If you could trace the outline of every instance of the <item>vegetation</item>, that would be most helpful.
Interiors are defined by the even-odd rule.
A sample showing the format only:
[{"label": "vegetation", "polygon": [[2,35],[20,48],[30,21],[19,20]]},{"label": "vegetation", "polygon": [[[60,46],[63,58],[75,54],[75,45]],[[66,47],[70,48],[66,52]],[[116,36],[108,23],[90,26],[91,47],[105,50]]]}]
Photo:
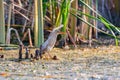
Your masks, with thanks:
[{"label": "vegetation", "polygon": [[4,11],[3,0],[0,0],[0,13],[1,11],[0,20],[0,43],[5,43],[5,28],[4,15]]},{"label": "vegetation", "polygon": [[[89,43],[90,47],[93,39],[93,38],[97,39],[98,37],[98,33],[99,31],[110,36],[114,38],[115,40],[116,45],[118,45],[118,41],[119,37],[115,34],[117,33],[118,35],[120,31],[119,27],[115,27],[117,26],[117,23],[113,23],[116,21],[114,21],[115,19],[112,20],[112,9],[114,9],[119,16],[119,9],[117,5],[117,1],[111,0],[112,1],[106,0],[107,1],[101,0],[102,1],[96,0],[57,0],[59,1],[53,0],[41,0],[43,1],[35,0],[29,0],[25,1],[21,0],[15,1],[4,0],[4,2],[0,2],[4,4],[5,15],[3,9],[3,6],[0,7],[1,13],[4,14],[4,18],[2,14],[1,16],[0,27],[0,33],[3,35],[0,35],[3,39],[0,39],[0,43],[5,43],[4,41],[5,38],[6,37],[6,45],[11,43],[10,38],[11,37],[14,39],[15,43],[17,42],[15,40],[18,39],[17,44],[24,44],[24,41],[29,41],[29,44],[31,47],[34,40],[34,46],[39,47],[44,41],[44,37],[45,39],[45,41],[48,34],[47,32],[54,28],[54,27],[58,27],[59,25],[63,24],[64,26],[61,31],[62,37],[61,41],[63,41],[64,45],[71,43],[75,46],[77,45],[75,44],[82,42]],[[14,37],[13,32],[11,35],[11,28],[14,28],[17,38]],[[104,16],[106,12],[104,7],[107,7],[109,16]],[[104,30],[103,30],[99,28],[103,28],[103,27],[108,31],[110,32],[108,33]],[[7,31],[5,31],[5,30],[3,26],[6,25],[7,27],[6,29]],[[97,26],[101,26],[98,24],[103,24],[103,26],[99,27]],[[99,12],[102,8],[102,13],[99,13]],[[29,36],[29,38],[26,37],[27,33]],[[100,3],[98,6],[98,2]],[[112,4],[113,5],[108,5],[110,4]],[[5,25],[4,23],[4,20],[5,21]],[[5,33],[6,32],[6,35],[5,37]],[[34,34],[34,35],[32,34],[33,32]],[[20,34],[20,39],[19,37]]]},{"label": "vegetation", "polygon": [[[0,76],[0,80],[8,79],[12,80],[15,79],[31,80],[35,79],[36,80],[49,79],[54,79],[78,80],[76,79],[84,80],[88,79],[89,80],[120,80],[120,76],[118,71],[120,70],[120,46],[115,45],[119,45],[120,33],[120,8],[119,6],[120,0],[0,0],[0,13],[1,11],[0,20]],[[63,48],[52,48],[55,46],[61,47]],[[59,33],[58,29],[62,29]],[[56,36],[58,32],[60,35]],[[57,42],[55,41],[57,37]],[[19,49],[17,48],[19,44]]]}]

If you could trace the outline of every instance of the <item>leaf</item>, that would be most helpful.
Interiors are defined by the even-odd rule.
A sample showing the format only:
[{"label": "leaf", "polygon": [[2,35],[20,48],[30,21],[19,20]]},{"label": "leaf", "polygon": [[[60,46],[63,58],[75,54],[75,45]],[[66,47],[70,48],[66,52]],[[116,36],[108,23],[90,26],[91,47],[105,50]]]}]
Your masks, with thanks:
[{"label": "leaf", "polygon": [[47,75],[43,76],[39,76],[42,78],[54,78],[54,77],[50,75]]},{"label": "leaf", "polygon": [[25,65],[30,64],[28,62],[22,61],[21,64]]},{"label": "leaf", "polygon": [[0,46],[0,50],[3,50],[2,46],[1,48]]},{"label": "leaf", "polygon": [[3,72],[4,73],[0,73],[0,76],[5,77],[11,76],[10,75],[10,74]]}]

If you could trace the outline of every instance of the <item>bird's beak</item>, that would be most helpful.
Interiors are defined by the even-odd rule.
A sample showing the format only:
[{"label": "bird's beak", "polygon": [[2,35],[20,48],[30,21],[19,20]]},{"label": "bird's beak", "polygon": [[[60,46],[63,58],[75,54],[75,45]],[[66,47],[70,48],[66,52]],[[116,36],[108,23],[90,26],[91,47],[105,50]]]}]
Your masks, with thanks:
[{"label": "bird's beak", "polygon": [[59,25],[61,26],[55,28],[54,31],[59,30],[63,27],[63,25]]},{"label": "bird's beak", "polygon": [[61,26],[57,27],[59,29],[60,29],[65,25],[59,25]]}]

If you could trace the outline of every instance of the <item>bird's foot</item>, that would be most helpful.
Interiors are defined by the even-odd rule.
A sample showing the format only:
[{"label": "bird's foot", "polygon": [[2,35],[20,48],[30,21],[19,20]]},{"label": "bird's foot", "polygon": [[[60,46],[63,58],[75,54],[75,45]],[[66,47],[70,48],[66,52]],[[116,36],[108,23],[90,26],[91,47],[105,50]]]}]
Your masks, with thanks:
[{"label": "bird's foot", "polygon": [[59,60],[55,54],[52,59],[55,60]]}]

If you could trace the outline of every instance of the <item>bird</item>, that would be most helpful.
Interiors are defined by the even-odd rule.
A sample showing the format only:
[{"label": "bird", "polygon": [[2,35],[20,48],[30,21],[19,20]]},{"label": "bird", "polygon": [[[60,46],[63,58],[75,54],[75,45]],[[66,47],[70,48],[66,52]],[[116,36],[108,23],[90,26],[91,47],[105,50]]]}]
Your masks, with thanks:
[{"label": "bird", "polygon": [[49,54],[49,50],[50,52],[53,48],[56,42],[57,36],[60,31],[60,30],[63,26],[64,25],[60,25],[59,27],[54,28],[48,37],[48,39],[41,45],[40,46],[40,51],[39,56],[41,56],[46,53],[48,53],[48,54],[51,58],[53,57]]}]

